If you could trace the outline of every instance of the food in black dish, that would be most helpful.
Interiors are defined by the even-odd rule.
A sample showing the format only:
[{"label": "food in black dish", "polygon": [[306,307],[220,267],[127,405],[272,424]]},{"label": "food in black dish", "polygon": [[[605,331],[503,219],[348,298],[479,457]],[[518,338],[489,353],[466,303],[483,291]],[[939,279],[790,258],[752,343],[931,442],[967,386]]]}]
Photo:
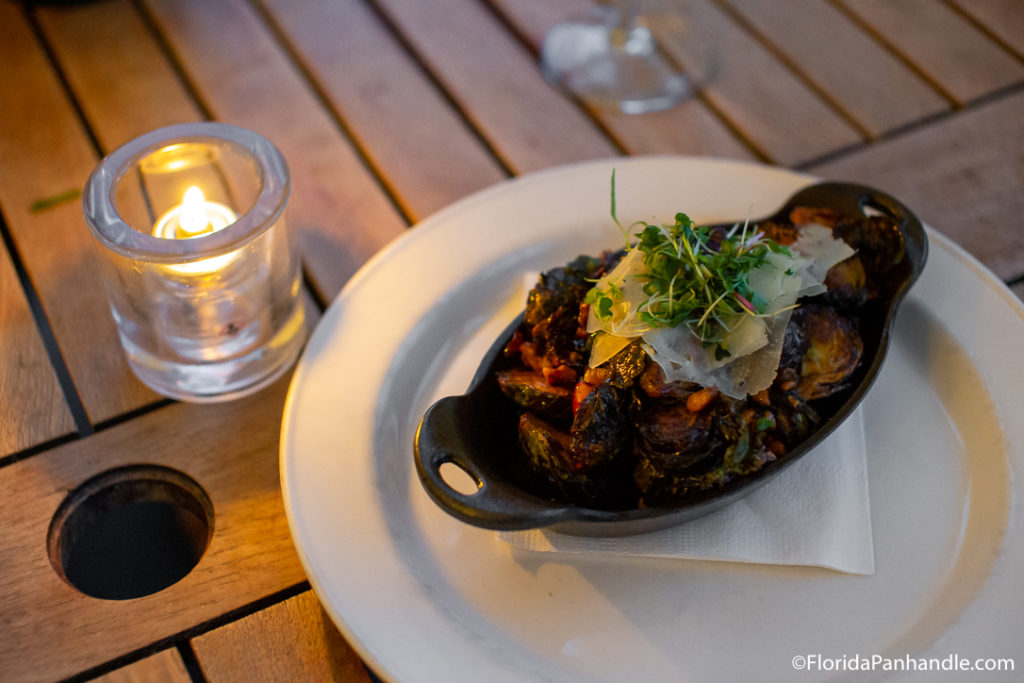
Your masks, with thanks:
[{"label": "food in black dish", "polygon": [[[612,534],[646,531],[700,516],[748,492],[809,450],[851,413],[880,368],[896,306],[923,267],[927,247],[923,227],[905,207],[883,193],[861,186],[829,182],[800,191],[772,217],[739,225],[696,227],[681,213],[674,224],[641,227],[631,248],[577,259],[543,274],[530,294],[524,313],[491,349],[466,396],[442,399],[427,412],[416,436],[416,465],[427,491],[448,513],[479,526],[507,529],[552,526],[571,533]],[[470,473],[480,487],[476,494],[459,494],[445,483],[438,468],[450,461]]]}]

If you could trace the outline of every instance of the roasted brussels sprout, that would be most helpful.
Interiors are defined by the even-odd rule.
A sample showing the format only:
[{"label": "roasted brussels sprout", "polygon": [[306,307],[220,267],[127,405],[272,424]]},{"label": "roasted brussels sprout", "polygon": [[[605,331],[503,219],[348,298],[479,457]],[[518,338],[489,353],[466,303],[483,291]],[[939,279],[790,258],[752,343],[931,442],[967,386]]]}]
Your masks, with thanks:
[{"label": "roasted brussels sprout", "polygon": [[541,495],[552,496],[584,506],[611,509],[635,507],[638,496],[630,478],[629,462],[605,459],[586,460],[571,451],[569,435],[546,422],[528,413],[524,413],[519,420],[518,433],[520,446],[526,458],[527,479],[532,489]]},{"label": "roasted brussels sprout", "polygon": [[859,362],[863,349],[861,338],[850,320],[839,315],[834,309],[818,305],[807,305],[794,313],[790,326],[797,326],[802,330],[804,338],[803,349],[800,359],[799,376],[797,392],[801,398],[808,401],[827,397],[845,388],[847,381]]},{"label": "roasted brussels sprout", "polygon": [[826,297],[829,302],[843,309],[853,309],[864,305],[869,297],[866,275],[863,264],[859,256],[855,255],[831,267],[824,282],[828,289]]},{"label": "roasted brussels sprout", "polygon": [[720,455],[720,448],[725,442],[714,428],[710,409],[697,412],[688,409],[685,403],[665,402],[649,402],[637,425],[638,450],[646,454],[653,462],[662,467],[679,470],[685,470],[716,454]]},{"label": "roasted brussels sprout", "polygon": [[632,449],[630,403],[630,393],[616,389],[609,380],[602,383],[585,398],[580,405],[570,432],[570,449],[578,470],[588,470],[613,461],[623,456]]},{"label": "roasted brussels sprout", "polygon": [[542,373],[529,370],[513,370],[498,371],[497,380],[502,391],[525,410],[556,419],[565,419],[571,415],[572,395],[565,387],[549,385]]},{"label": "roasted brussels sprout", "polygon": [[589,256],[581,255],[565,266],[550,270],[542,274],[537,285],[532,289],[528,296],[524,321],[529,326],[537,325],[560,308],[576,309],[591,285],[588,281],[598,275],[606,266],[606,260]]}]

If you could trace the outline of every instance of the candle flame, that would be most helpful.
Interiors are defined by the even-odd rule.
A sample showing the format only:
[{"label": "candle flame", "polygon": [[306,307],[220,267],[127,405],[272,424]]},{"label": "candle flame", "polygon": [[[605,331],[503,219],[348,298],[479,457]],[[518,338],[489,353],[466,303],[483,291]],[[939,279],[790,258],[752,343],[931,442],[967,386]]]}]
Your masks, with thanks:
[{"label": "candle flame", "polygon": [[199,187],[193,186],[186,190],[183,199],[179,225],[180,230],[188,236],[195,236],[211,230],[210,222],[206,207],[205,197]]}]

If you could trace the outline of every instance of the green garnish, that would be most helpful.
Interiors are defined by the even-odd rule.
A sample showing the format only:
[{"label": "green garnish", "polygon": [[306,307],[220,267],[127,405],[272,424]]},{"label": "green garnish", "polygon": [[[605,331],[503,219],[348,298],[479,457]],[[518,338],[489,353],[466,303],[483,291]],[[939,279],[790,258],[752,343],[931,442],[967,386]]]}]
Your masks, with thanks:
[{"label": "green garnish", "polygon": [[[635,276],[646,281],[642,290],[646,298],[637,307],[637,319],[653,327],[676,327],[685,324],[705,347],[712,347],[716,359],[721,360],[730,355],[723,341],[740,315],[767,316],[769,303],[748,284],[748,273],[762,265],[770,251],[790,255],[789,250],[758,232],[752,234],[750,223],[737,224],[727,232],[720,228],[696,225],[685,213],[677,213],[673,225],[651,224],[641,221],[633,225],[638,228],[634,245],[627,242],[627,252],[635,249],[641,251],[644,270]],[[594,306],[596,316],[604,323],[612,317],[614,305],[623,299],[621,289],[611,282],[592,288],[586,295],[585,302]],[[614,222],[625,232],[616,216],[615,179],[613,171],[611,191],[611,212]]]},{"label": "green garnish", "polygon": [[78,189],[70,189],[55,195],[33,201],[29,208],[32,213],[38,213],[67,202],[75,200],[81,196],[81,191]]}]

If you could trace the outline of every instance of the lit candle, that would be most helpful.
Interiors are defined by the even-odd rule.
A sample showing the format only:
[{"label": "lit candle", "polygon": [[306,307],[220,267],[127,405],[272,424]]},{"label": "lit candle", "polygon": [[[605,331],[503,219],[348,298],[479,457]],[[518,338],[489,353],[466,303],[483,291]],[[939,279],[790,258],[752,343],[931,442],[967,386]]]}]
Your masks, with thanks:
[{"label": "lit candle", "polygon": [[[222,204],[206,200],[200,188],[192,185],[184,194],[182,203],[171,208],[158,219],[153,232],[156,237],[167,239],[192,239],[201,237],[223,229],[234,222],[237,216],[230,208]],[[218,270],[234,259],[235,255],[230,253],[186,264],[169,266],[168,270],[191,275],[208,274]]]}]

